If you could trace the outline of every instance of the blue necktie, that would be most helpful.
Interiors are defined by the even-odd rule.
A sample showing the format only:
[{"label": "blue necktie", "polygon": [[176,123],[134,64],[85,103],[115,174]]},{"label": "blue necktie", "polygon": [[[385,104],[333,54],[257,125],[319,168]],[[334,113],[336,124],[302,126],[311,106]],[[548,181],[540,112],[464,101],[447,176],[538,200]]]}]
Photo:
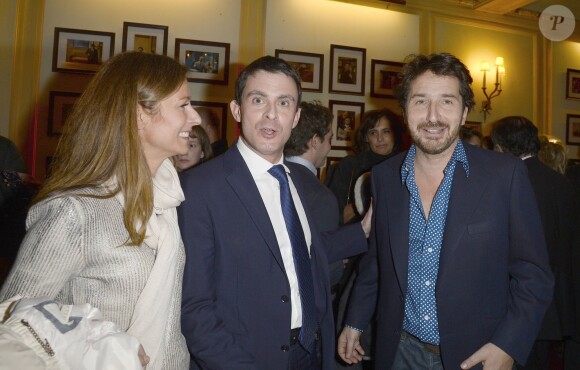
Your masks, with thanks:
[{"label": "blue necktie", "polygon": [[310,259],[302,226],[293,201],[291,194],[286,172],[283,165],[275,165],[267,171],[280,182],[280,192],[281,206],[289,237],[291,241],[294,263],[298,281],[302,308],[302,327],[300,333],[299,340],[302,345],[307,351],[312,352],[317,328],[316,312],[315,307],[313,281],[310,263]]}]

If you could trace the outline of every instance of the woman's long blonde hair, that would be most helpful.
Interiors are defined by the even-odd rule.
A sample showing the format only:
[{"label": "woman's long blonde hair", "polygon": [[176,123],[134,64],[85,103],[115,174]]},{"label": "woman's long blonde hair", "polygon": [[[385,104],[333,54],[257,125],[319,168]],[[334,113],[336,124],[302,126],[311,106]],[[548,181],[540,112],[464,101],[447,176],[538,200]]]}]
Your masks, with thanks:
[{"label": "woman's long blonde hair", "polygon": [[[52,165],[52,173],[36,197],[35,203],[54,195],[83,188],[98,188],[115,176],[117,187],[98,197],[107,198],[121,192],[125,200],[123,217],[124,223],[129,235],[128,245],[140,245],[144,240],[147,222],[152,214],[153,204],[152,175],[143,153],[138,133],[137,118],[138,104],[146,114],[155,114],[159,102],[177,90],[185,80],[187,68],[171,58],[159,55],[134,52],[128,52],[112,57],[97,73],[75,105],[64,126],[64,133],[58,145]],[[85,194],[78,193],[82,196],[90,196]]]}]

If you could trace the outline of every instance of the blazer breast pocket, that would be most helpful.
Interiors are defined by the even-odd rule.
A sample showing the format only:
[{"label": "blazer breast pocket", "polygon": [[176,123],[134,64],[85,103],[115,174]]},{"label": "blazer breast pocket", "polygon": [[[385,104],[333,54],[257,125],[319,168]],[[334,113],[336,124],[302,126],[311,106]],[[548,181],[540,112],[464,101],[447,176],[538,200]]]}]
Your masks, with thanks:
[{"label": "blazer breast pocket", "polygon": [[492,232],[497,229],[494,224],[490,221],[483,221],[485,222],[473,223],[475,224],[470,224],[467,226],[468,232],[471,235],[486,233]]}]

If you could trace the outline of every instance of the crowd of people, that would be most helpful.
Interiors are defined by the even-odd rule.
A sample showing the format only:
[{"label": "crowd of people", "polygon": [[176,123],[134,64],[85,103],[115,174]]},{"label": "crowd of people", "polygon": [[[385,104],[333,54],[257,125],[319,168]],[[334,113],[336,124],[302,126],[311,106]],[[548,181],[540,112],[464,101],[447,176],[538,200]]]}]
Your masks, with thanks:
[{"label": "crowd of people", "polygon": [[[509,116],[492,123],[489,137],[463,126],[475,103],[470,72],[459,59],[448,53],[412,56],[404,66],[396,93],[402,116],[386,108],[364,112],[360,126],[349,134],[353,153],[327,169],[324,183],[318,178],[334,139],[345,133],[333,131],[333,113],[319,102],[303,102],[299,73],[284,60],[269,56],[258,58],[240,71],[230,109],[241,135],[229,148],[214,110],[191,107],[186,66],[166,56],[129,51],[111,58],[96,74],[67,119],[49,178],[34,193],[18,243],[18,256],[3,264],[13,265],[0,290],[0,357],[7,368],[162,369],[434,369],[550,369],[553,353],[558,353],[566,369],[580,368],[580,215],[579,168],[567,167],[564,147],[540,136],[537,127],[525,117]],[[0,192],[1,210],[30,179],[13,143],[0,137],[2,152]]]}]

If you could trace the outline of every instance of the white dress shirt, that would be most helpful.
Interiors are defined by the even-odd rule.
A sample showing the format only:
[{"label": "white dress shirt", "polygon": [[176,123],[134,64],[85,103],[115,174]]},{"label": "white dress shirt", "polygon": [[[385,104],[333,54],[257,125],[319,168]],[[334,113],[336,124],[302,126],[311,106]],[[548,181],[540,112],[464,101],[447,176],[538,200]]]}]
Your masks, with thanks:
[{"label": "white dress shirt", "polygon": [[[302,313],[298,282],[293,259],[292,248],[282,211],[280,197],[280,185],[277,179],[267,172],[274,164],[262,158],[248,147],[244,142],[241,136],[237,142],[237,147],[249,169],[259,191],[268,214],[275,233],[290,286],[292,311],[291,322],[291,329],[297,328],[302,326]],[[307,246],[310,253],[311,239],[311,233],[304,209],[294,185],[289,175],[288,177],[290,189],[295,206],[297,212],[302,225]],[[288,174],[290,171],[283,163],[283,156],[277,164],[283,164]]]}]

